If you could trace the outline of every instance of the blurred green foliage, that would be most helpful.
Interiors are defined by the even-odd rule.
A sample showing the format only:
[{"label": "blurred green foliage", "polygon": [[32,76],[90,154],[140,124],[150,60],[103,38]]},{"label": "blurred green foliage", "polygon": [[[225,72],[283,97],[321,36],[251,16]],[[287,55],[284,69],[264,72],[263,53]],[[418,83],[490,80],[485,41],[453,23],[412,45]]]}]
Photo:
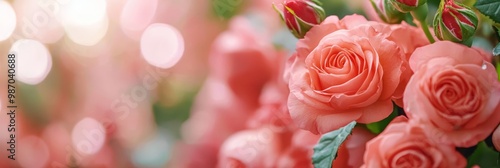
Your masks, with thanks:
[{"label": "blurred green foliage", "polygon": [[[59,66],[59,59],[53,59],[52,71],[47,75],[46,79],[37,85],[31,85],[25,84],[19,81],[16,81],[17,88],[16,99],[17,107],[23,109],[18,109],[18,111],[22,111],[24,115],[30,123],[41,128],[46,125],[52,120],[57,120],[56,118],[52,118],[50,114],[54,111],[47,111],[54,107],[53,103],[58,101],[53,99],[61,98],[58,96],[61,95],[63,91],[63,84],[61,80],[62,70]],[[49,93],[51,95],[42,95],[42,90],[44,94]],[[56,108],[59,108],[60,106],[56,104]]]},{"label": "blurred green foliage", "polygon": [[345,1],[329,0],[320,0],[321,3],[323,3],[323,7],[327,16],[334,15],[336,15],[340,18],[344,17],[346,15],[357,13],[363,15],[365,15],[364,11],[354,11],[348,7]]},{"label": "blurred green foliage", "polygon": [[500,167],[499,158],[500,157],[499,153],[488,147],[485,142],[482,142],[478,144],[477,148],[474,152],[468,159],[468,166],[466,167],[471,167],[475,165],[479,165],[482,168],[496,168]]},{"label": "blurred green foliage", "polygon": [[176,137],[180,137],[180,130],[181,124],[189,118],[194,101],[195,101],[196,94],[195,90],[191,92],[188,92],[180,102],[171,106],[164,105],[160,102],[155,102],[152,106],[155,122],[160,126],[166,126],[169,131],[173,133]]},{"label": "blurred green foliage", "polygon": [[228,20],[239,12],[245,4],[245,1],[243,0],[211,0],[212,12],[215,16],[223,20]]}]

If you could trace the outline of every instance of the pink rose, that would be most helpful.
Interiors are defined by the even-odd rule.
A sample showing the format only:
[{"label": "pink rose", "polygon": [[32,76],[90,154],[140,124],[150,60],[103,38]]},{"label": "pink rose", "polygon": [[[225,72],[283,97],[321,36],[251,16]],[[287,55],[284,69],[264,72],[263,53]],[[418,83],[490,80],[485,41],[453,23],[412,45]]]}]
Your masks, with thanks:
[{"label": "pink rose", "polygon": [[[278,136],[291,136],[292,132],[288,131],[291,120],[287,111],[286,104],[288,92],[286,85],[282,80],[282,74],[284,54],[274,49],[266,35],[261,34],[252,27],[249,20],[242,17],[235,17],[230,24],[230,29],[218,36],[213,45],[209,58],[210,74],[197,96],[190,117],[182,126],[182,135],[188,149],[185,155],[181,155],[175,165],[181,165],[185,164],[192,167],[213,167],[220,165],[238,163],[232,158],[221,158],[221,163],[217,163],[218,155],[236,157],[238,156],[220,150],[239,150],[228,144],[233,139],[243,140],[240,135],[255,134],[255,130],[267,129]],[[206,157],[203,159],[189,157],[193,153],[200,157]],[[242,162],[250,164],[254,162],[244,162],[249,158],[242,157]],[[199,148],[199,150],[189,148]]]},{"label": "pink rose", "polygon": [[224,168],[229,167],[261,168],[268,167],[272,167],[277,159],[281,151],[281,140],[278,135],[269,129],[263,128],[246,130],[234,134],[228,138],[220,148],[218,163],[218,167]]},{"label": "pink rose", "polygon": [[261,90],[264,88],[265,84],[276,76],[282,66],[279,63],[283,57],[280,52],[276,51],[268,38],[254,30],[250,22],[242,17],[238,17],[232,20],[230,30],[222,33],[214,42],[210,55],[209,63],[210,63],[211,76],[218,80],[226,82],[232,91],[248,104],[254,106],[258,105]]},{"label": "pink rose", "polygon": [[293,122],[291,118],[286,104],[287,98],[289,92],[284,82],[279,83],[273,82],[269,82],[264,88],[260,98],[260,103],[261,105],[248,120],[247,124],[248,128],[258,128],[264,125],[269,125],[269,127],[273,129],[273,131],[281,133],[287,133],[293,131],[297,129]]},{"label": "pink rose", "polygon": [[409,82],[404,94],[404,98],[405,110],[410,118],[424,127],[429,136],[440,142],[450,144],[461,147],[468,147],[473,146],[485,138],[493,131],[500,121],[500,84],[497,79],[497,74],[494,67],[490,63],[483,60],[484,56],[477,50],[458,44],[445,41],[441,41],[415,50],[410,60],[410,66],[415,73]]},{"label": "pink rose", "polygon": [[454,146],[450,145],[439,144],[432,141],[427,137],[423,128],[408,124],[407,119],[403,117],[398,117],[380,134],[366,144],[366,151],[364,155],[364,165],[361,167],[368,168],[401,167],[432,167],[436,168],[457,167],[466,167],[466,160],[460,153],[455,150]]},{"label": "pink rose", "polygon": [[229,136],[241,130],[246,129],[246,123],[257,107],[251,106],[246,106],[245,102],[240,101],[239,97],[233,93],[229,87],[225,82],[211,78],[208,78],[204,85],[199,92],[192,109],[191,116],[187,121],[185,121],[181,129],[184,140],[191,144],[204,144],[214,146],[218,148],[225,140]]},{"label": "pink rose", "polygon": [[346,17],[340,21],[335,17],[329,17],[320,25],[313,27],[297,45],[297,53],[291,58],[293,62],[287,70],[288,74],[284,77],[289,79],[290,92],[288,106],[291,116],[300,128],[308,130],[314,133],[325,133],[339,128],[353,121],[364,123],[376,122],[385,118],[393,111],[392,99],[400,83],[404,55],[397,44],[389,40],[391,29],[389,25],[373,22],[369,22],[363,17],[355,15]]},{"label": "pink rose", "polygon": [[287,149],[283,153],[280,157],[275,167],[280,168],[313,168],[311,156],[312,158],[313,149],[319,140],[321,136],[320,135],[316,135],[304,130],[297,130],[294,134],[291,140],[291,143]]},{"label": "pink rose", "polygon": [[[269,39],[265,36],[257,32],[251,25],[249,20],[243,17],[236,17],[231,21],[229,30],[220,34],[214,42],[210,55],[209,61],[210,67],[210,74],[198,95],[194,104],[191,116],[183,125],[182,132],[184,137],[188,142],[198,144],[209,144],[213,146],[219,147],[227,137],[234,133],[247,128],[247,124],[250,118],[258,118],[253,117],[257,109],[263,109],[259,111],[272,111],[275,107],[280,108],[278,103],[270,105],[265,108],[261,107],[263,94],[264,90],[268,88],[271,83],[276,83],[284,63],[278,64],[284,59],[284,55],[274,49]],[[283,83],[276,87],[275,92],[284,92],[283,95],[275,94],[276,98],[268,98],[271,99],[282,99],[278,101],[286,101],[287,90]],[[250,43],[254,45],[246,45]]]}]

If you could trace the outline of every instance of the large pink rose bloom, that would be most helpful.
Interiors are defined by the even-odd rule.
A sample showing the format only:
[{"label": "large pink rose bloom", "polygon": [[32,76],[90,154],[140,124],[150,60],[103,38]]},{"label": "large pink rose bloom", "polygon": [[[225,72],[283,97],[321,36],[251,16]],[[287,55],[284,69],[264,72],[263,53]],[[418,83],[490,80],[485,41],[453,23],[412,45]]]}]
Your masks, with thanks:
[{"label": "large pink rose bloom", "polygon": [[493,131],[500,121],[500,84],[497,79],[497,74],[494,67],[488,62],[484,61],[484,57],[478,50],[450,42],[442,41],[417,49],[413,54],[410,60],[410,66],[415,72],[406,89],[404,98],[405,110],[410,118],[424,126],[430,137],[434,138],[440,142],[451,144],[461,147],[469,147],[474,145],[485,138]]},{"label": "large pink rose bloom", "polygon": [[300,40],[297,45],[297,53],[291,58],[292,62],[285,76],[289,81],[290,92],[288,105],[291,116],[300,128],[308,130],[314,133],[325,133],[339,128],[353,121],[364,123],[372,123],[386,118],[393,110],[392,99],[402,97],[394,94],[403,92],[397,90],[404,70],[403,65],[405,57],[404,53],[397,44],[389,39],[392,31],[389,25],[373,22],[369,22],[362,16],[355,15],[346,17],[339,21],[336,16],[329,17],[321,24],[312,28],[306,35],[304,39]]},{"label": "large pink rose bloom", "polygon": [[415,167],[436,168],[459,167],[466,167],[466,160],[460,153],[456,151],[454,146],[436,143],[427,137],[424,132],[427,131],[422,128],[408,123],[406,118],[402,117],[398,117],[379,135],[366,144],[366,151],[364,155],[364,164],[361,168],[376,168],[399,167]]}]

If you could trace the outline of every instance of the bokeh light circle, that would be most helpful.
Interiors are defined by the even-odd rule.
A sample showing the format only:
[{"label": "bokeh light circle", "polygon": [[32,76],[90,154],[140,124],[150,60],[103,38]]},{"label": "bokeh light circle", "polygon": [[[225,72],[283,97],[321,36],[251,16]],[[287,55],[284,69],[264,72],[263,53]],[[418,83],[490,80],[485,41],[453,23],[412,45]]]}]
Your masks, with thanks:
[{"label": "bokeh light circle", "polygon": [[10,37],[15,29],[16,25],[16,15],[11,5],[7,2],[3,0],[0,0],[0,13],[1,11],[0,18],[0,41],[6,40],[6,39]]},{"label": "bokeh light circle", "polygon": [[64,8],[61,8],[62,11],[61,16],[63,22],[78,25],[91,25],[102,21],[106,14],[107,3],[106,0],[72,0],[68,2],[70,3],[64,5]]},{"label": "bokeh light circle", "polygon": [[45,44],[51,44],[55,43],[61,39],[64,35],[62,24],[59,22],[58,17],[63,6],[54,0],[46,1],[48,0],[15,0],[12,5],[16,13],[17,19],[17,27],[15,31],[15,38],[20,38],[33,39]]},{"label": "bokeh light circle", "polygon": [[98,43],[106,34],[108,30],[109,22],[106,9],[107,9],[107,4],[106,0],[71,0],[61,11],[61,15],[60,15],[62,24],[69,38],[74,42],[78,44],[88,46],[92,46]]},{"label": "bokeh light circle", "polygon": [[80,154],[87,155],[92,155],[97,153],[103,146],[106,139],[105,129],[101,123],[96,120],[92,118],[84,118],[77,123],[74,127],[71,135],[72,143],[74,147]]},{"label": "bokeh light circle", "polygon": [[104,37],[108,31],[109,23],[108,17],[106,16],[99,22],[92,25],[76,25],[68,24],[64,25],[65,30],[70,40],[78,44],[86,46],[93,46],[100,42]]},{"label": "bokeh light circle", "polygon": [[120,16],[120,24],[121,28],[126,35],[137,40],[139,40],[141,34],[144,30],[150,24],[154,17],[157,9],[158,0],[128,0],[124,6]]},{"label": "bokeh light circle", "polygon": [[142,35],[140,43],[141,51],[142,55],[148,63],[154,66],[161,68],[169,68],[175,65],[181,58],[184,52],[184,40],[182,36],[179,31],[175,28],[169,25],[160,23],[156,23],[151,25],[146,29]]},{"label": "bokeh light circle", "polygon": [[16,157],[20,166],[24,168],[41,168],[46,167],[46,163],[47,164],[50,157],[50,152],[48,147],[45,141],[42,139],[38,137],[30,135],[30,136],[25,137],[21,138],[17,145],[19,150],[17,153],[19,156]]},{"label": "bokeh light circle", "polygon": [[52,59],[50,53],[47,48],[43,44],[38,41],[29,39],[22,39],[15,42],[11,48],[11,52],[15,53],[16,55],[16,79],[22,82],[27,84],[34,85],[38,84],[44,80],[50,71],[52,67]]}]

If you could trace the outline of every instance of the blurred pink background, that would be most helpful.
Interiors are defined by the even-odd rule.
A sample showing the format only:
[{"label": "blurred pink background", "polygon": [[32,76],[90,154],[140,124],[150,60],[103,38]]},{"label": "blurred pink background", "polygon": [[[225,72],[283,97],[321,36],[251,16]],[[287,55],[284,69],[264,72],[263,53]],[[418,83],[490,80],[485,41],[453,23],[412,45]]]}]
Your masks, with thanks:
[{"label": "blurred pink background", "polygon": [[[245,118],[242,111],[255,111],[257,105],[283,99],[260,95],[268,93],[281,92],[281,70],[295,40],[283,26],[279,17],[272,8],[273,0],[33,0],[0,0],[0,54],[6,59],[1,59],[0,92],[0,167],[22,167],[27,168],[50,167],[183,167],[182,159],[203,159],[193,155],[181,159],[181,151],[188,150],[201,139],[206,138],[203,142],[218,145],[230,134],[247,126],[216,125],[218,119],[239,122],[230,114]],[[7,91],[7,56],[10,52],[17,54],[16,89],[16,161],[9,160],[7,127],[9,123]],[[349,1],[348,10],[358,10],[362,8],[360,1]],[[244,103],[232,102],[235,89],[240,91],[237,95]],[[201,114],[209,110],[218,112]],[[270,105],[265,108],[276,108]],[[231,111],[221,115],[224,111]]]}]

